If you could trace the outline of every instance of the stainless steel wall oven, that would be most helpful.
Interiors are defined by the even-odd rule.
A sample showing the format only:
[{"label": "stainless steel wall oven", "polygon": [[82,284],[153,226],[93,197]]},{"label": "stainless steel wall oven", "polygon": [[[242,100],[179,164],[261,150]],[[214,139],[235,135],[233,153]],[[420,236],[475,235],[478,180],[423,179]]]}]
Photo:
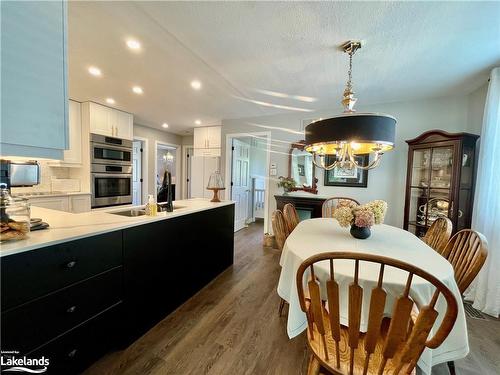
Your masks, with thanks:
[{"label": "stainless steel wall oven", "polygon": [[92,195],[92,208],[128,204],[132,204],[132,141],[92,134],[91,137],[91,173]]}]

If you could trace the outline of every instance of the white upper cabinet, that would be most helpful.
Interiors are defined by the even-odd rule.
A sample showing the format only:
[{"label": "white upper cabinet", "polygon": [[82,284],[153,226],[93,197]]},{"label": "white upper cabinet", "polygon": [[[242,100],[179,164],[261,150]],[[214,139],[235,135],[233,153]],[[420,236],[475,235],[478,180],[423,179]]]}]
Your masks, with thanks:
[{"label": "white upper cabinet", "polygon": [[133,115],[129,113],[111,108],[92,102],[84,103],[83,110],[87,112],[89,122],[90,133],[132,140],[133,138]]},{"label": "white upper cabinet", "polygon": [[215,126],[211,127],[202,127],[194,129],[194,156],[220,156],[221,140],[221,126]]},{"label": "white upper cabinet", "polygon": [[112,121],[112,117],[110,114],[109,108],[92,102],[90,102],[88,108],[89,108],[90,128],[90,133],[101,134],[101,135],[112,136],[114,123]]},{"label": "white upper cabinet", "polygon": [[208,127],[207,130],[207,142],[208,148],[220,148],[221,146],[221,129],[220,125],[215,127]]},{"label": "white upper cabinet", "polygon": [[67,25],[66,2],[61,1],[43,2],[29,2],[1,1],[1,8],[1,109],[1,147],[3,156],[20,156],[62,159],[64,149],[68,148],[68,119],[67,74]]},{"label": "white upper cabinet", "polygon": [[55,163],[51,163],[51,166],[74,167],[79,167],[82,163],[82,142],[82,128],[81,107],[81,103],[71,100],[69,102],[69,149],[65,150],[63,160]]},{"label": "white upper cabinet", "polygon": [[116,111],[117,115],[117,118],[115,134],[116,137],[126,139],[133,140],[133,115],[125,112],[120,111]]}]

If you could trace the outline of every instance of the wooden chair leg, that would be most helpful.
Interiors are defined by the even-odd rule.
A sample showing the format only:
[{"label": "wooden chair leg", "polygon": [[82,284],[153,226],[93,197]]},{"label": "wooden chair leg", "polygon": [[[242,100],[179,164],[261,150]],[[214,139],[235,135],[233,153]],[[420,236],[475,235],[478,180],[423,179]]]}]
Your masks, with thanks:
[{"label": "wooden chair leg", "polygon": [[310,356],[308,367],[307,375],[319,375],[321,367],[319,362],[316,357],[312,354]]},{"label": "wooden chair leg", "polygon": [[279,316],[282,316],[282,312],[286,302],[283,298],[280,298],[279,311]]},{"label": "wooden chair leg", "polygon": [[455,366],[454,361],[448,361],[447,364],[450,374],[451,375],[456,375]]}]

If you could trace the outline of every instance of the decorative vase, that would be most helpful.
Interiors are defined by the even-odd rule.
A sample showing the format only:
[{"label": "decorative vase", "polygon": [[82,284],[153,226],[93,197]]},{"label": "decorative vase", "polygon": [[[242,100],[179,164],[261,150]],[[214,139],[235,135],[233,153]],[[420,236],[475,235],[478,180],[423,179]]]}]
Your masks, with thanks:
[{"label": "decorative vase", "polygon": [[285,196],[289,194],[290,190],[286,188],[284,188],[284,192],[283,195],[285,195]]},{"label": "decorative vase", "polygon": [[371,236],[371,232],[369,227],[359,227],[353,224],[351,226],[350,233],[354,238],[361,239],[365,239]]}]

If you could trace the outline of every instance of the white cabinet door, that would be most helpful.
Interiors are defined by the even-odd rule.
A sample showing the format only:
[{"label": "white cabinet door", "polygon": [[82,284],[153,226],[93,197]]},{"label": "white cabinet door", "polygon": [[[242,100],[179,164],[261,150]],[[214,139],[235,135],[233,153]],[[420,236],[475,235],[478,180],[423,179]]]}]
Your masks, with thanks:
[{"label": "white cabinet door", "polygon": [[64,156],[63,160],[50,163],[51,166],[70,167],[79,167],[82,163],[82,128],[81,107],[80,103],[69,99],[69,148],[64,151]]},{"label": "white cabinet door", "polygon": [[90,132],[95,134],[99,134],[109,136],[113,136],[113,131],[112,127],[110,123],[113,120],[110,116],[110,108],[94,103],[90,102],[88,107],[90,112],[89,114],[90,122]]},{"label": "white cabinet door", "polygon": [[220,148],[221,146],[221,127],[219,126],[216,126],[212,127],[208,127],[207,130],[207,148]]},{"label": "white cabinet door", "polygon": [[30,198],[29,203],[33,206],[68,212],[69,210],[69,201],[67,196],[63,197],[54,197],[34,198]]},{"label": "white cabinet door", "polygon": [[133,115],[122,111],[115,110],[116,114],[116,120],[117,118],[116,125],[115,136],[124,139],[133,140]]},{"label": "white cabinet door", "polygon": [[68,145],[68,118],[66,32],[66,24],[67,18],[65,1],[37,2],[0,1],[1,27],[1,127],[0,134],[2,155],[40,157],[56,159],[62,159],[63,151]]},{"label": "white cabinet door", "polygon": [[69,100],[69,149],[64,151],[64,163],[71,164],[81,164],[82,160],[82,135],[81,112],[81,106],[79,102]]},{"label": "white cabinet door", "polygon": [[200,128],[194,128],[194,147],[195,149],[199,149],[208,148],[207,145],[207,129],[206,127],[202,127]]},{"label": "white cabinet door", "polygon": [[91,210],[91,199],[90,195],[86,194],[87,195],[77,195],[69,196],[69,211],[73,213],[77,213],[88,212]]}]

